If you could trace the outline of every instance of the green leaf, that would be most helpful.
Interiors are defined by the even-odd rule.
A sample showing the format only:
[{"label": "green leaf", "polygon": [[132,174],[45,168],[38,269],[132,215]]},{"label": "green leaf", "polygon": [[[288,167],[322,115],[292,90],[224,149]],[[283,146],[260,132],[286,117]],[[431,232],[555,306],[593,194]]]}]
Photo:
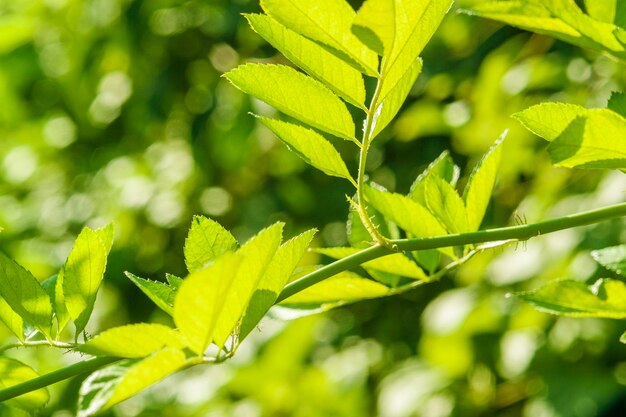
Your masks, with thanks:
[{"label": "green leaf", "polygon": [[192,224],[185,242],[184,249],[185,262],[189,272],[195,272],[204,268],[211,262],[220,256],[227,252],[233,251],[237,248],[238,244],[235,238],[217,222],[202,216],[193,216]]},{"label": "green leaf", "polygon": [[619,245],[621,246],[616,246],[594,251],[591,254],[594,259],[604,267],[626,278],[626,245]]},{"label": "green leaf", "polygon": [[21,316],[14,312],[7,302],[0,296],[0,319],[6,326],[20,341],[24,342],[24,325],[23,320]]},{"label": "green leaf", "polygon": [[[376,101],[374,120],[374,125],[372,137],[377,136],[393,119],[402,106],[422,69],[422,61],[418,57],[402,76],[394,85],[390,90],[381,95],[380,99]],[[387,85],[383,80],[383,85]]]},{"label": "green leaf", "polygon": [[389,52],[393,46],[395,31],[395,0],[366,0],[361,6],[353,22],[352,31],[363,43],[380,55],[383,55],[385,51]]},{"label": "green leaf", "polygon": [[622,319],[626,318],[626,284],[618,280],[600,279],[593,285],[589,287],[581,282],[569,280],[555,281],[533,291],[519,293],[515,294],[540,310],[554,314],[577,317],[594,317]]},{"label": "green leaf", "polygon": [[331,53],[325,48],[287,28],[268,16],[260,14],[249,14],[245,16],[253,29],[292,62],[313,77],[324,83],[330,89],[350,103],[364,110],[365,92],[364,82],[361,73]]},{"label": "green leaf", "polygon": [[[0,389],[6,388],[34,379],[40,375],[30,367],[16,360],[2,356],[0,358]],[[9,406],[16,407],[25,410],[32,410],[44,407],[50,398],[46,388],[40,388],[9,400],[3,403]]]},{"label": "green leaf", "polygon": [[174,321],[181,332],[185,336],[190,349],[199,354],[203,354],[213,339],[214,330],[223,308],[227,292],[233,284],[242,260],[242,256],[232,253],[227,253],[218,258],[207,268],[191,273],[184,281],[177,293],[174,303]]},{"label": "green leaf", "polygon": [[585,7],[588,14],[593,18],[600,21],[607,23],[612,23],[615,21],[617,4],[619,0],[585,0]]},{"label": "green leaf", "polygon": [[50,330],[52,318],[52,308],[49,296],[43,289],[35,277],[28,271],[11,259],[2,253],[0,253],[0,296],[4,299],[11,309],[48,338],[50,337]]},{"label": "green leaf", "polygon": [[217,346],[222,347],[228,338],[233,333],[246,310],[253,294],[258,286],[281,242],[284,223],[277,223],[264,229],[242,246],[238,252],[243,258],[234,282],[225,296],[223,309],[216,324],[213,340]]},{"label": "green leaf", "polygon": [[408,196],[423,206],[426,206],[425,191],[426,180],[432,176],[439,177],[453,186],[456,185],[460,175],[460,171],[459,167],[455,165],[447,150],[439,155],[416,179],[411,186]]},{"label": "green leaf", "polygon": [[608,110],[599,109],[590,111],[586,117],[579,117],[572,122],[558,138],[549,145],[548,150],[554,165],[572,168],[576,167],[585,168],[616,169],[626,169],[626,119]]},{"label": "green leaf", "polygon": [[183,349],[185,345],[182,335],[176,330],[164,325],[151,323],[140,323],[111,328],[99,334],[84,344],[79,346],[77,350],[81,352],[93,355],[108,356],[112,356],[124,358],[139,358],[147,356],[165,347],[170,347],[179,349]]},{"label": "green leaf", "polygon": [[276,134],[289,148],[307,163],[320,170],[328,175],[347,179],[356,186],[355,182],[348,170],[338,151],[333,146],[331,143],[319,134],[311,129],[297,125],[273,119],[257,116],[258,120]]},{"label": "green leaf", "polygon": [[174,300],[176,295],[176,288],[167,284],[138,277],[129,272],[125,272],[125,275],[149,298],[160,308],[165,312],[171,316],[173,315]]},{"label": "green leaf", "polygon": [[247,336],[267,312],[274,303],[307,249],[316,231],[314,229],[305,232],[293,238],[281,245],[272,259],[253,294],[243,318],[240,326],[239,339],[241,340]]},{"label": "green leaf", "polygon": [[350,272],[344,271],[330,278],[320,282],[290,297],[282,302],[281,305],[308,304],[347,303],[365,299],[378,298],[389,294],[389,288],[377,282],[361,277],[358,275]]},{"label": "green leaf", "polygon": [[467,211],[469,229],[473,231],[479,229],[491,197],[496,180],[497,173],[501,160],[502,144],[508,132],[509,131],[505,131],[485,155],[472,172],[470,176],[464,192],[464,198]]},{"label": "green leaf", "polygon": [[177,290],[183,282],[183,279],[172,274],[168,273],[166,273],[166,279],[168,283],[173,289]]},{"label": "green leaf", "polygon": [[261,6],[266,13],[286,27],[304,36],[327,46],[328,50],[366,74],[375,77],[378,73],[378,59],[375,53],[366,47],[351,31],[351,26],[356,14],[350,5],[344,0],[261,0]]},{"label": "green leaf", "polygon": [[[417,265],[401,253],[397,253],[382,257],[365,263],[361,265],[363,268],[402,276],[414,279],[427,281],[428,277]],[[322,254],[334,259],[341,259],[359,252],[359,249],[347,247],[337,247],[333,248],[317,248],[313,251]]]},{"label": "green leaf", "polygon": [[79,391],[78,412],[77,417],[86,417],[95,415],[132,396],[151,385],[161,380],[185,366],[185,354],[179,350],[171,348],[165,348],[144,359],[127,359],[101,369],[90,375],[83,383]]},{"label": "green leaf", "polygon": [[[92,312],[98,290],[104,275],[108,253],[110,246],[108,241],[102,241],[101,236],[107,238],[109,231],[95,231],[86,227],[81,232],[75,242],[73,247],[63,268],[63,273],[59,277],[62,288],[62,299],[69,315],[76,325],[76,331],[77,335],[84,329]],[[57,301],[59,294],[57,292]]]},{"label": "green leaf", "polygon": [[611,31],[615,26],[606,24],[581,13],[577,6],[568,0],[563,4],[556,4],[561,1],[548,0],[541,2],[522,0],[516,1],[500,1],[480,3],[473,6],[465,12],[486,18],[500,21],[519,28],[554,37],[573,44],[586,48],[606,51],[618,57],[624,57],[624,47],[619,45]]},{"label": "green leaf", "polygon": [[459,195],[454,187],[448,182],[437,176],[433,175],[427,178],[424,185],[426,205],[429,210],[444,224],[450,233],[462,233],[470,231],[469,222],[469,214],[466,209],[464,202]]},{"label": "green leaf", "polygon": [[608,104],[608,108],[626,119],[626,94],[619,92],[613,92],[609,100]]},{"label": "green leaf", "polygon": [[[427,209],[418,203],[407,197],[396,193],[385,192],[366,185],[365,188],[365,195],[368,203],[383,214],[388,219],[394,222],[401,228],[417,237],[426,237],[443,236],[447,234],[444,227],[435,216],[430,213]],[[452,248],[440,248],[442,252],[454,258],[454,253]]]},{"label": "green leaf", "polygon": [[245,92],[264,101],[282,112],[316,128],[347,140],[356,141],[354,137],[355,128],[353,120],[344,103],[326,87],[314,79],[303,74],[292,68],[283,65],[263,64],[244,64],[225,74],[226,78],[235,86]]},{"label": "green leaf", "polygon": [[587,115],[589,110],[577,105],[562,103],[543,103],[529,108],[513,115],[522,125],[535,134],[550,142],[558,138],[573,121],[579,117]]}]

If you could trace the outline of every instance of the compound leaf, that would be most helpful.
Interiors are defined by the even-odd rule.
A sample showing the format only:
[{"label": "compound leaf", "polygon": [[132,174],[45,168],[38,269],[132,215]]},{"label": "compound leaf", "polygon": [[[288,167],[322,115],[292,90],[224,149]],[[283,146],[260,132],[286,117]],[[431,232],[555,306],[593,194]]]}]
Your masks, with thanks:
[{"label": "compound leaf", "polygon": [[185,262],[189,272],[191,273],[205,268],[209,263],[225,253],[235,250],[238,244],[235,238],[217,222],[203,216],[194,216],[192,222],[188,235],[185,241],[184,250]]},{"label": "compound leaf", "polygon": [[324,83],[330,89],[350,103],[364,110],[365,91],[364,81],[360,72],[328,51],[327,49],[287,28],[269,16],[260,14],[247,14],[246,18],[254,30],[292,62],[313,77]]},{"label": "compound leaf", "polygon": [[184,367],[186,363],[185,355],[182,351],[172,348],[165,348],[148,357],[141,359],[127,359],[101,369],[92,374],[85,380],[80,388],[78,406],[78,417],[85,417],[92,416],[111,407],[116,404],[136,394],[142,390]]},{"label": "compound leaf", "polygon": [[[27,365],[19,361],[1,355],[0,360],[0,388],[7,388],[33,379],[39,376],[37,372]],[[4,404],[26,410],[32,410],[42,408],[49,401],[49,395],[46,388],[40,388],[6,401]]]},{"label": "compound leaf", "polygon": [[347,140],[356,141],[354,137],[355,128],[353,120],[345,105],[339,98],[320,82],[285,65],[263,64],[244,64],[224,75],[235,87],[269,104],[282,112],[318,129]]},{"label": "compound leaf", "polygon": [[330,142],[312,129],[274,119],[265,118],[257,116],[259,121],[277,135],[281,140],[304,161],[328,175],[347,179],[354,184],[356,184],[339,153]]},{"label": "compound leaf", "polygon": [[[36,278],[30,272],[2,253],[0,253],[0,295],[12,310],[47,337],[49,337],[52,319],[52,307],[50,298],[40,285]],[[12,323],[12,327],[16,328],[15,318],[8,312],[5,318]]]},{"label": "compound leaf", "polygon": [[304,36],[327,46],[328,50],[359,70],[370,76],[376,76],[378,72],[378,58],[375,53],[365,46],[351,31],[351,27],[356,14],[350,5],[344,0],[262,0],[261,5],[264,11],[270,16],[288,28]]},{"label": "compound leaf", "polygon": [[454,187],[450,183],[439,177],[434,175],[425,180],[425,198],[427,207],[446,227],[450,233],[461,233],[469,231],[469,214],[466,209],[464,202],[459,195]]}]

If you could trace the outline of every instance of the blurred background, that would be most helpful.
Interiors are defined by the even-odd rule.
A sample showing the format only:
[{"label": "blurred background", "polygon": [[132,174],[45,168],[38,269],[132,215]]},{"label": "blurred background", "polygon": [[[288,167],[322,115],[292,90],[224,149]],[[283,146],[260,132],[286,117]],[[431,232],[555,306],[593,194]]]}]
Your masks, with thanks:
[{"label": "blurred background", "polygon": [[[0,0],[0,227],[0,248],[43,280],[58,271],[82,227],[115,223],[115,243],[89,331],[93,334],[108,327],[131,322],[169,320],[122,275],[125,270],[146,278],[163,279],[165,272],[185,275],[182,248],[193,214],[202,214],[217,220],[242,241],[276,220],[285,221],[287,238],[313,226],[320,229],[315,246],[345,245],[348,185],[317,172],[298,159],[246,113],[269,110],[230,86],[220,74],[248,60],[285,61],[248,27],[240,13],[260,11],[257,0]],[[284,416],[479,417],[602,417],[626,415],[626,347],[617,341],[626,326],[618,321],[551,317],[506,296],[508,292],[534,288],[547,281],[564,277],[587,281],[613,275],[592,262],[589,251],[626,241],[626,222],[616,221],[558,233],[515,246],[487,251],[441,281],[397,297],[363,302],[324,314],[289,322],[266,321],[242,346],[235,359],[224,365],[191,369],[175,375],[108,412],[107,416],[238,417]],[[625,90],[626,64],[547,38],[451,11],[424,54],[424,70],[396,121],[381,136],[368,161],[372,180],[405,194],[416,175],[446,148],[466,174],[504,129],[510,129],[498,186],[483,227],[529,222],[623,201],[626,175],[615,172],[556,169],[550,166],[543,141],[529,134],[509,115],[541,101],[553,100],[603,108],[612,90]],[[51,404],[37,416],[72,417],[80,378],[51,387]],[[9,352],[45,373],[78,358],[39,347]],[[357,167],[356,155],[350,146],[340,149],[352,170]],[[21,412],[0,406],[1,416],[22,416]],[[10,344],[15,340],[1,327],[0,340]],[[456,7],[478,2],[458,0]],[[305,262],[320,261],[312,253]]]}]

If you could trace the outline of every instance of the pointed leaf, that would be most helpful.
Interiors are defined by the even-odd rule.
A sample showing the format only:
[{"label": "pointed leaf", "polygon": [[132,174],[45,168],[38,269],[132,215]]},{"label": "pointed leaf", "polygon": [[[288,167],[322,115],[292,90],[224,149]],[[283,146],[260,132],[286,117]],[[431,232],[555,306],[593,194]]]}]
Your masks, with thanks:
[{"label": "pointed leaf", "polygon": [[626,93],[613,92],[608,103],[608,108],[626,119]]},{"label": "pointed leaf", "polygon": [[223,308],[227,292],[233,284],[242,260],[242,256],[232,253],[225,253],[212,264],[206,268],[192,273],[184,280],[177,293],[174,303],[174,321],[181,332],[185,336],[190,349],[199,354],[204,352],[212,341],[216,324]]},{"label": "pointed leaf", "polygon": [[172,274],[166,273],[166,279],[169,285],[175,290],[179,288],[183,281],[183,279]]},{"label": "pointed leaf", "polygon": [[261,5],[264,11],[273,18],[290,29],[304,36],[328,46],[329,50],[355,67],[370,76],[375,76],[378,72],[378,59],[375,53],[366,47],[351,31],[351,26],[356,14],[350,5],[344,0],[262,0]]},{"label": "pointed leaf", "polygon": [[425,182],[425,198],[427,207],[446,227],[450,233],[462,233],[470,231],[469,222],[469,214],[466,209],[464,202],[459,195],[454,187],[446,181],[439,177],[433,175],[428,177]]},{"label": "pointed leaf", "polygon": [[523,124],[530,131],[548,141],[552,141],[559,137],[568,126],[577,118],[588,114],[588,110],[580,106],[562,103],[543,103],[531,107],[521,112],[514,114],[513,117]]},{"label": "pointed leaf", "polygon": [[[0,357],[0,389],[6,388],[34,379],[40,375],[30,367],[16,360],[6,357]],[[44,407],[50,398],[46,388],[40,388],[6,401],[4,404],[22,409],[28,411]]]},{"label": "pointed leaf", "polygon": [[86,417],[95,415],[136,394],[151,385],[161,380],[185,366],[185,354],[179,350],[171,348],[165,348],[144,359],[127,359],[101,369],[90,375],[83,383],[79,393],[78,412],[77,417]]},{"label": "pointed leaf", "polygon": [[224,305],[215,328],[213,339],[215,344],[222,347],[228,338],[234,331],[246,310],[253,294],[278,248],[282,239],[283,223],[276,223],[260,232],[242,246],[238,253],[243,258],[235,280],[233,284],[225,295]]},{"label": "pointed leaf", "polygon": [[[384,192],[370,186],[365,186],[365,193],[368,203],[383,214],[386,218],[394,222],[401,228],[417,237],[426,237],[443,236],[447,234],[445,229],[441,223],[424,207],[409,198],[399,194],[395,193]],[[454,253],[452,248],[442,248],[441,251],[454,258]]]},{"label": "pointed leaf", "polygon": [[226,78],[235,86],[245,92],[267,103],[282,112],[316,128],[331,134],[348,140],[355,141],[354,135],[355,129],[353,120],[344,103],[326,87],[318,81],[284,65],[262,64],[244,64],[225,74]]},{"label": "pointed leaf", "polygon": [[411,186],[410,191],[408,196],[417,202],[426,207],[425,192],[425,187],[426,181],[429,177],[434,176],[441,178],[453,186],[455,186],[460,176],[460,171],[459,167],[455,165],[448,151],[444,151],[418,176]]},{"label": "pointed leaf", "polygon": [[99,334],[84,344],[79,346],[77,350],[81,352],[93,355],[108,356],[112,356],[124,358],[139,358],[147,356],[165,347],[171,347],[179,349],[183,349],[185,345],[182,335],[177,331],[167,326],[153,323],[142,323],[122,326],[109,329]]},{"label": "pointed leaf", "polygon": [[591,254],[594,259],[604,267],[626,278],[626,245],[619,245],[621,246],[616,246],[594,251]]},{"label": "pointed leaf", "polygon": [[[369,261],[361,265],[363,268],[402,276],[418,280],[428,280],[426,274],[413,262],[401,253],[396,253]],[[334,259],[341,259],[359,252],[359,249],[346,247],[337,247],[333,248],[317,248],[313,251],[325,255]]]},{"label": "pointed leaf", "polygon": [[251,298],[240,327],[239,339],[241,340],[247,336],[267,312],[274,303],[285,285],[288,281],[292,273],[306,251],[316,231],[314,229],[303,233],[293,238],[281,245],[272,259]]},{"label": "pointed leaf", "polygon": [[100,237],[100,233],[88,228],[84,228],[77,238],[65,264],[63,268],[62,285],[62,294],[69,315],[75,323],[77,335],[84,329],[92,312],[98,290],[104,275],[108,255],[107,246],[108,242],[103,242]]},{"label": "pointed leaf", "polygon": [[502,144],[508,132],[509,131],[505,131],[485,155],[472,172],[469,179],[464,193],[464,197],[467,213],[469,230],[478,230],[482,221],[491,197],[496,180],[497,172],[500,164]]},{"label": "pointed leaf", "polygon": [[40,331],[47,337],[49,337],[52,318],[52,308],[49,296],[43,289],[35,277],[28,271],[11,259],[2,253],[0,253],[0,297],[2,297],[15,313],[19,315],[26,321]]},{"label": "pointed leaf", "polygon": [[341,156],[331,143],[319,134],[311,129],[274,119],[270,119],[257,116],[258,120],[264,125],[274,132],[282,141],[304,161],[328,175],[347,179],[354,184],[356,183],[351,176]]},{"label": "pointed leaf", "polygon": [[593,286],[587,287],[583,282],[568,280],[551,282],[536,290],[515,294],[540,310],[554,314],[577,317],[597,317],[621,319],[626,318],[626,284],[618,280],[600,279]]},{"label": "pointed leaf", "polygon": [[290,297],[282,302],[281,305],[304,304],[322,304],[342,302],[345,303],[366,299],[378,298],[389,294],[389,288],[375,281],[363,278],[356,274],[350,272],[344,271],[330,278],[320,282]]},{"label": "pointed leaf", "polygon": [[364,82],[360,72],[343,61],[318,44],[285,27],[269,16],[258,14],[250,14],[245,16],[253,29],[292,62],[313,77],[324,83],[330,89],[350,103],[364,110],[365,92]]},{"label": "pointed leaf", "polygon": [[226,252],[234,251],[238,244],[234,237],[216,221],[207,218],[203,216],[194,216],[190,230],[186,239],[184,248],[185,262],[189,272],[195,272],[204,268],[212,261]]},{"label": "pointed leaf", "polygon": [[[374,121],[373,137],[377,136],[394,118],[402,106],[422,69],[422,61],[418,58],[394,84],[392,88],[383,95],[376,103],[376,107]],[[383,85],[390,85],[386,83],[383,81]]]},{"label": "pointed leaf", "polygon": [[23,320],[21,316],[14,312],[7,302],[0,296],[0,319],[6,326],[20,341],[24,342],[24,325]]},{"label": "pointed leaf", "polygon": [[160,308],[169,315],[173,315],[173,308],[176,291],[173,287],[164,283],[150,280],[138,277],[129,272],[125,272],[125,275],[149,298]]}]

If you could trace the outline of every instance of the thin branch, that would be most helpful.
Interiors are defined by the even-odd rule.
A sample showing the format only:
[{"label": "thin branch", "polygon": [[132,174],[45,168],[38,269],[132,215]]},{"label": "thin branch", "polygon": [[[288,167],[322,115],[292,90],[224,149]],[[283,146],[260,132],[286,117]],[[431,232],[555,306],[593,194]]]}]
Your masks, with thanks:
[{"label": "thin branch", "polygon": [[[432,249],[506,240],[526,240],[537,236],[571,228],[592,224],[614,218],[626,216],[626,203],[619,204],[598,209],[531,224],[484,230],[475,232],[426,238],[390,240],[390,243],[395,244],[399,251],[410,251]],[[375,245],[322,267],[287,285],[277,299],[277,303],[282,301],[311,286],[343,271],[355,268],[368,261],[395,253],[392,249],[378,245]]]}]

